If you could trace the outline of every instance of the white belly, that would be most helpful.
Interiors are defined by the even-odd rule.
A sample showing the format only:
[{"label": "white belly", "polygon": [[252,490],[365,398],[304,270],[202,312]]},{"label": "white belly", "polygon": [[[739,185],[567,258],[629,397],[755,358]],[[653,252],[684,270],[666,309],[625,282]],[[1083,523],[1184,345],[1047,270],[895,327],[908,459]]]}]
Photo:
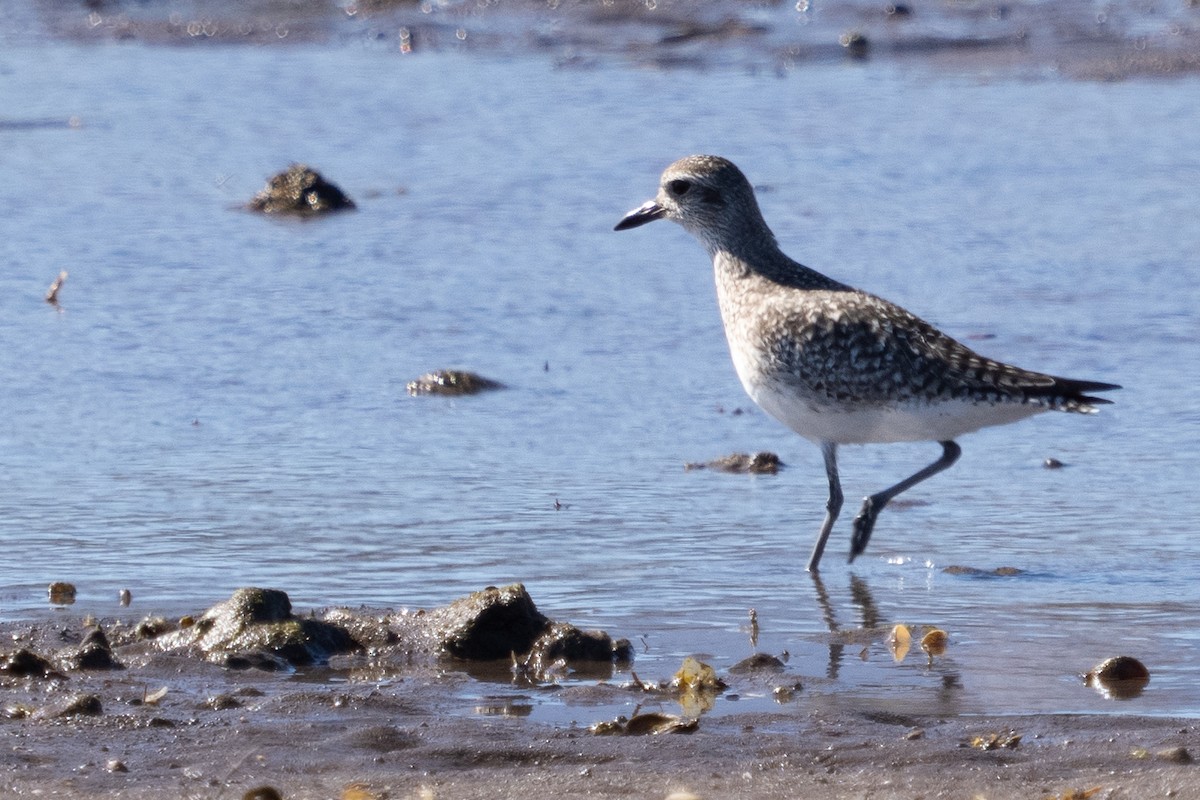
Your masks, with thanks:
[{"label": "white belly", "polygon": [[990,403],[957,400],[925,401],[881,405],[843,404],[815,400],[761,385],[753,385],[744,381],[743,385],[753,400],[769,414],[800,435],[815,442],[853,444],[951,440],[984,427],[1011,423],[1045,411],[1044,406],[1012,402]]}]

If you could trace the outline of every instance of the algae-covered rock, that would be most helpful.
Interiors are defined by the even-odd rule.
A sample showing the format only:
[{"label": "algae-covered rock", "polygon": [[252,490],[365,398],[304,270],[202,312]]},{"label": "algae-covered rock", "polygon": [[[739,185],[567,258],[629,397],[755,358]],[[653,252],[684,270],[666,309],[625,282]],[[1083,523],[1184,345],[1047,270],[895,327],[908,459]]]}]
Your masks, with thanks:
[{"label": "algae-covered rock", "polygon": [[534,643],[530,651],[530,660],[547,665],[558,659],[568,661],[598,661],[611,662],[615,660],[627,660],[632,650],[626,640],[615,643],[606,632],[595,630],[582,630],[568,623],[553,622],[548,628]]},{"label": "algae-covered rock", "polygon": [[489,587],[422,616],[438,652],[457,658],[472,660],[516,659],[519,666],[539,680],[557,665],[605,664],[610,670],[613,662],[632,660],[632,648],[627,640],[614,641],[604,631],[584,631],[568,623],[553,621],[539,612],[523,585],[513,584],[505,587]]},{"label": "algae-covered rock", "polygon": [[753,474],[776,474],[783,465],[779,458],[776,454],[766,451],[761,451],[753,454],[735,453],[707,462],[689,463],[684,466],[686,470],[707,469],[730,473]]},{"label": "algae-covered rock", "polygon": [[414,396],[425,395],[459,396],[476,394],[480,392],[504,388],[503,384],[472,372],[460,370],[437,370],[425,374],[409,382],[406,387],[409,394]]},{"label": "algae-covered rock", "polygon": [[154,639],[174,629],[176,626],[171,623],[163,617],[159,616],[145,618],[135,626],[134,631],[135,636],[140,639]]},{"label": "algae-covered rock", "polygon": [[523,584],[502,587],[489,587],[434,610],[385,614],[344,608],[329,610],[322,619],[294,616],[286,593],[274,589],[242,588],[198,617],[192,626],[158,636],[152,644],[165,650],[197,648],[207,660],[234,669],[285,670],[295,666],[327,662],[331,656],[352,653],[365,654],[374,664],[401,660],[406,664],[423,654],[431,660],[444,657],[476,661],[510,660],[513,656],[535,658],[539,664],[582,662],[609,664],[632,659],[632,649],[627,640],[614,641],[602,631],[582,631],[566,623],[555,622],[539,612]]},{"label": "algae-covered rock", "polygon": [[356,650],[359,646],[344,628],[321,620],[295,617],[291,612],[291,603],[286,593],[279,590],[256,588],[243,588],[234,592],[230,599],[214,606],[198,618],[193,626],[159,637],[158,642],[166,649],[190,645],[200,648],[209,660],[225,663],[232,668],[260,667],[278,660],[293,666],[323,662],[332,654]]},{"label": "algae-covered rock", "polygon": [[48,585],[48,595],[50,603],[57,605],[69,605],[74,604],[77,592],[75,584],[63,581],[56,581]]},{"label": "algae-covered rock", "polygon": [[304,164],[292,164],[287,170],[272,177],[265,188],[248,203],[249,210],[272,214],[289,214],[307,216],[356,208],[354,202],[335,185],[329,182],[320,174]]},{"label": "algae-covered rock", "polygon": [[523,654],[528,652],[537,638],[549,627],[551,620],[540,613],[523,585],[513,584],[505,587],[488,587],[433,611],[428,615],[428,621],[445,654],[464,659],[492,660],[506,658],[514,653]]}]

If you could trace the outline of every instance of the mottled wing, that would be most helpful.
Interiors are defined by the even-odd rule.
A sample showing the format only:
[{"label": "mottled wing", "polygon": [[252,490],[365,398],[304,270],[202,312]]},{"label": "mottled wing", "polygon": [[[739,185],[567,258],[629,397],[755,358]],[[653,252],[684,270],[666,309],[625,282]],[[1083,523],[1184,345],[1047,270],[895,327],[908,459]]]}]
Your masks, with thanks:
[{"label": "mottled wing", "polygon": [[775,377],[816,401],[872,405],[959,400],[993,403],[1033,403],[1063,410],[1089,412],[1093,404],[1111,402],[1083,394],[1117,387],[1110,384],[1063,379],[1010,365],[982,356],[891,302],[854,290],[850,292],[811,292],[805,303],[789,312],[786,333],[771,344],[780,372]]}]

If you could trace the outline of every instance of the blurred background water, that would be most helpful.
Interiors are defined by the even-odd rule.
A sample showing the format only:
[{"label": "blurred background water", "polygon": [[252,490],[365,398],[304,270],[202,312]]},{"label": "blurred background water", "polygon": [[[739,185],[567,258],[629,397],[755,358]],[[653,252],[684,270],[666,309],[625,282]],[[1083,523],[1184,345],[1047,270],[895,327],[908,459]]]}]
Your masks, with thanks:
[{"label": "blurred background water", "polygon": [[[390,44],[180,47],[11,37],[0,56],[0,202],[5,210],[0,249],[0,619],[51,619],[46,584],[69,579],[80,589],[73,613],[116,614],[118,589],[132,589],[135,613],[194,613],[248,584],[286,589],[295,605],[436,606],[486,585],[523,581],[545,614],[635,640],[642,677],[664,677],[697,651],[720,669],[750,653],[746,617],[757,609],[762,651],[784,653],[821,702],[874,702],[939,713],[1087,711],[1200,715],[1195,477],[1200,470],[1200,404],[1193,387],[1198,360],[1200,123],[1196,77],[1107,83],[941,69],[915,63],[835,61],[767,71],[726,64],[665,70],[608,58],[575,65],[545,56],[434,51],[403,55]],[[818,584],[802,570],[826,500],[819,451],[755,409],[737,384],[725,347],[706,256],[682,230],[665,224],[613,234],[619,216],[651,196],[665,164],[696,151],[727,155],[746,171],[785,250],[813,268],[897,301],[988,355],[1057,374],[1124,384],[1097,417],[1050,415],[963,438],[964,459],[883,514],[868,553],[848,568],[848,518],[836,529]],[[311,163],[358,201],[358,212],[304,222],[261,218],[238,208],[291,161]],[[936,445],[849,447],[841,459],[848,500],[879,489],[933,459]],[[951,650],[931,669],[919,657],[897,666],[878,639],[866,646],[846,631],[903,622],[947,629]],[[1142,658],[1155,677],[1140,699],[1115,704],[1080,686],[1076,674],[1118,652]],[[463,367],[508,384],[506,390],[458,400],[407,396],[406,381],[439,367]],[[778,475],[751,477],[685,470],[683,464],[756,449],[776,451],[788,467]],[[1022,570],[1010,578],[944,574],[946,565]],[[70,271],[55,309],[42,296],[59,270]]]}]

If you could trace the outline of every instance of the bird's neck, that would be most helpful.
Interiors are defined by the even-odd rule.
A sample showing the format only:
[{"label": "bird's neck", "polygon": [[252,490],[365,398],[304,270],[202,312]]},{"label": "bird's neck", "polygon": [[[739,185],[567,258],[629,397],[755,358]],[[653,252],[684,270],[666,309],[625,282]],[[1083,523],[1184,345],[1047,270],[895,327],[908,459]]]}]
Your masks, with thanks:
[{"label": "bird's neck", "polygon": [[706,247],[712,260],[719,282],[728,284],[744,280],[763,281],[802,290],[833,290],[850,288],[819,273],[792,259],[782,252],[770,232],[766,230],[765,235],[753,237],[740,237],[734,241],[706,242]]}]

